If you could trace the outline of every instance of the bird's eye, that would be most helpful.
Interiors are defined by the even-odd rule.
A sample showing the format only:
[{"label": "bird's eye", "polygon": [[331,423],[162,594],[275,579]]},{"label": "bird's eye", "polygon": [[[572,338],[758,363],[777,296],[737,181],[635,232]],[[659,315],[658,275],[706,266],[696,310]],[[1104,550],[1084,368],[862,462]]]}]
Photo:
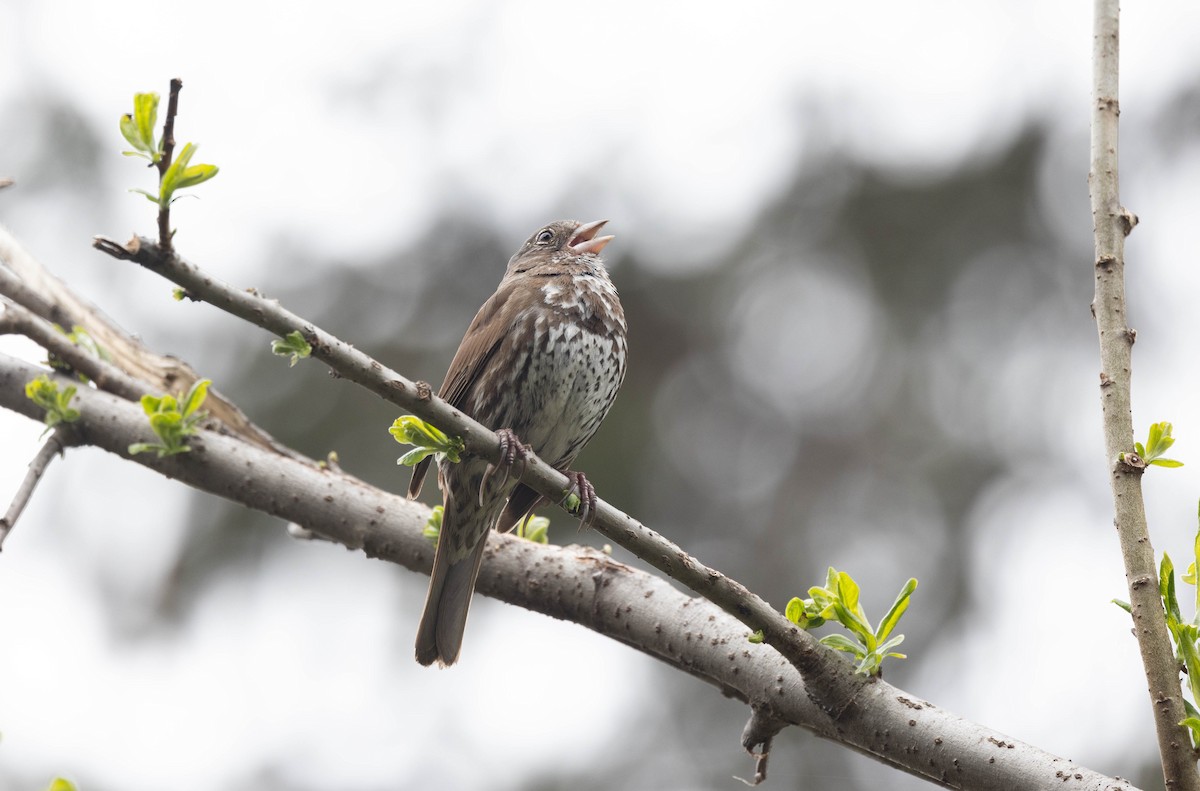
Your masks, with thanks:
[{"label": "bird's eye", "polygon": [[549,229],[542,229],[536,236],[536,242],[539,244],[549,244],[554,238],[553,232]]}]

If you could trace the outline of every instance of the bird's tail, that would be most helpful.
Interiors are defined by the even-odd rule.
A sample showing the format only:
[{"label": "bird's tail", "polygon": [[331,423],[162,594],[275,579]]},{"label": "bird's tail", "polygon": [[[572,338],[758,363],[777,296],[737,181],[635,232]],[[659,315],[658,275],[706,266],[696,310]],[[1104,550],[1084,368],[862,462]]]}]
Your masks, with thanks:
[{"label": "bird's tail", "polygon": [[468,612],[489,530],[485,530],[472,547],[465,553],[454,551],[452,537],[458,515],[452,513],[451,504],[447,503],[441,534],[435,556],[428,593],[416,640],[416,658],[419,663],[427,666],[437,662],[441,667],[455,663],[459,656]]}]

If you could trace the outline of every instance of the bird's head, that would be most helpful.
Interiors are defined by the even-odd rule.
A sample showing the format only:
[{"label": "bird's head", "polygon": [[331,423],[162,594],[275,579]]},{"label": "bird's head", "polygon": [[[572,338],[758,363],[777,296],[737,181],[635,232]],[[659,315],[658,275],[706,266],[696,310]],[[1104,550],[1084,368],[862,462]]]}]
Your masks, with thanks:
[{"label": "bird's head", "polygon": [[609,221],[602,220],[585,223],[564,220],[550,223],[534,233],[510,260],[507,271],[508,275],[524,272],[541,265],[550,264],[570,264],[586,256],[597,262],[600,251],[615,237],[611,235],[597,236],[598,231]]}]

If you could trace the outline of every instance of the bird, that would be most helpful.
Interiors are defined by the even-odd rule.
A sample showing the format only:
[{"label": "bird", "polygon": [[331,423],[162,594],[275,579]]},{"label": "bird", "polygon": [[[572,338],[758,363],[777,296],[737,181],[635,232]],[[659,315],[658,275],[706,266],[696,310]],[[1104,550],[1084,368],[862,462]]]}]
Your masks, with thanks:
[{"label": "bird", "polygon": [[[498,287],[477,312],[452,359],[438,395],[454,407],[498,433],[501,453],[500,466],[469,455],[457,463],[438,460],[438,484],[443,496],[443,514],[429,588],[416,639],[416,660],[423,665],[450,666],[459,658],[468,611],[490,529],[507,531],[530,514],[543,498],[508,473],[529,451],[570,478],[571,488],[563,497],[578,492],[583,522],[595,508],[596,492],[584,474],[569,469],[608,413],[626,374],[627,325],[619,297],[599,254],[615,236],[598,234],[608,221],[581,222],[564,220],[551,223],[534,232],[511,258]],[[431,460],[427,458],[415,467],[408,491],[410,500],[418,495]]]}]

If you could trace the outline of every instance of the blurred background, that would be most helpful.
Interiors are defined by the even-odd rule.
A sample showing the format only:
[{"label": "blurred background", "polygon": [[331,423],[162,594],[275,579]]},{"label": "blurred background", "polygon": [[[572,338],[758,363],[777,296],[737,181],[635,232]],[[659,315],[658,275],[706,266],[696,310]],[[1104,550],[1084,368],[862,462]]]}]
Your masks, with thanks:
[{"label": "blurred background", "polygon": [[[889,665],[888,680],[943,707],[1106,773],[1160,787],[1146,693],[1127,616],[1109,602],[1125,594],[1101,442],[1087,182],[1091,16],[1085,3],[549,3],[208,3],[204,5],[9,1],[0,4],[0,174],[18,182],[0,194],[0,219],[38,259],[155,349],[185,358],[273,434],[314,458],[336,449],[346,470],[396,492],[408,481],[387,430],[397,411],[308,361],[292,369],[269,353],[269,336],[206,305],[173,302],[169,283],[91,250],[91,236],[154,232],[154,207],[126,190],[155,183],[138,160],[124,158],[117,122],[137,91],[166,91],[170,76],[184,78],[176,137],[222,171],[172,212],[180,252],[236,287],[256,287],[411,377],[439,382],[463,332],[517,246],[546,220],[609,218],[617,239],[605,253],[630,321],[631,369],[614,411],[580,461],[604,497],[781,606],[838,567],[863,583],[868,614],[878,617],[910,575],[921,581],[902,626],[910,659]],[[337,548],[290,541],[279,522],[186,489],[93,449],[57,461],[0,558],[0,789],[39,789],[64,774],[86,791],[192,790],[737,788],[753,767],[737,743],[748,711],[707,686],[580,628],[485,600],[475,603],[461,665],[438,673],[415,665],[411,646],[427,579]],[[1122,199],[1143,221],[1128,243],[1136,427],[1173,420],[1184,467],[1145,478],[1154,544],[1187,567],[1200,492],[1197,281],[1193,229],[1200,202],[1200,6],[1177,0],[1129,7],[1122,26]],[[794,729],[775,740],[768,788],[920,788],[925,784]],[[37,446],[40,425],[0,413],[0,500],[7,502]],[[553,542],[601,542],[551,510]],[[3,338],[0,349],[40,360],[32,345]]]}]

